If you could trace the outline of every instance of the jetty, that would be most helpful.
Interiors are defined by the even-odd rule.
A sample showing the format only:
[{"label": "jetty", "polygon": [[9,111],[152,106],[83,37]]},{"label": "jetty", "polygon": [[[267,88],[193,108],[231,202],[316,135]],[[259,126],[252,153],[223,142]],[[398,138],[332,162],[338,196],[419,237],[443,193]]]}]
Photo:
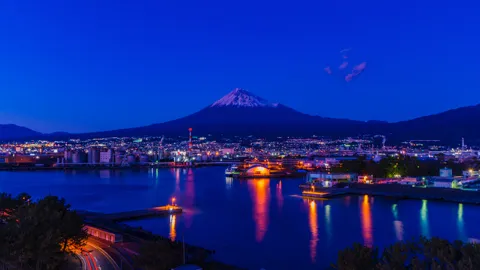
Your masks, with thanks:
[{"label": "jetty", "polygon": [[325,198],[325,199],[330,198],[337,196],[340,196],[349,194],[348,190],[344,189],[332,189],[326,190],[326,189],[322,191],[310,191],[306,190],[302,191],[302,196],[306,198],[310,198],[314,199]]},{"label": "jetty", "polygon": [[161,216],[165,216],[175,214],[179,214],[183,212],[182,208],[176,205],[165,205],[167,206],[162,206],[151,208],[139,210],[128,211],[106,214],[102,214],[101,218],[116,222],[131,220],[152,217]]},{"label": "jetty", "polygon": [[340,188],[332,187],[326,188],[315,186],[302,184],[300,187],[303,197],[313,199],[325,199],[338,196],[351,195],[358,195],[381,196],[399,199],[439,200],[440,201],[460,203],[480,204],[480,192],[475,190],[468,190],[447,188],[427,187],[413,187],[408,185],[392,184],[371,184],[351,183],[345,188]]}]

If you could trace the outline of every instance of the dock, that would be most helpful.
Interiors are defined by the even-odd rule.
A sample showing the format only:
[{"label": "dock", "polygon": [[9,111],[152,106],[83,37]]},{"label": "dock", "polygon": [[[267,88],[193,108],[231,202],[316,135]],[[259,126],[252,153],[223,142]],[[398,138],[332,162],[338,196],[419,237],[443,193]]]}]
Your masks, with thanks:
[{"label": "dock", "polygon": [[169,205],[165,206],[161,206],[147,209],[121,212],[102,215],[102,219],[106,219],[108,220],[117,222],[144,218],[161,216],[165,216],[175,214],[179,214],[183,212],[183,210],[181,207],[174,205]]},{"label": "dock", "polygon": [[464,203],[480,205],[480,191],[474,190],[455,189],[449,188],[425,187],[413,187],[409,185],[391,184],[372,184],[350,183],[348,188],[325,188],[304,184],[300,185],[303,197],[311,199],[324,199],[347,195],[357,195],[380,196],[398,199],[436,200],[441,201],[459,203]]},{"label": "dock", "polygon": [[348,194],[348,190],[342,189],[329,189],[331,190],[317,191],[308,191],[306,190],[302,191],[302,196],[306,198],[317,199],[325,198],[325,199]]}]

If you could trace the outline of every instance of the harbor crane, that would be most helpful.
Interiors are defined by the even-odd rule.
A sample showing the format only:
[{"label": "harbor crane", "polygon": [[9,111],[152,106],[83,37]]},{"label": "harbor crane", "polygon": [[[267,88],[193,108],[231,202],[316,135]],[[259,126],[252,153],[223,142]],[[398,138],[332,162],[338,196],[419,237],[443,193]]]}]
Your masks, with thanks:
[{"label": "harbor crane", "polygon": [[163,144],[164,137],[163,135],[161,139],[160,139],[157,151],[157,159],[160,160],[160,153],[163,152],[163,147],[162,143]]}]

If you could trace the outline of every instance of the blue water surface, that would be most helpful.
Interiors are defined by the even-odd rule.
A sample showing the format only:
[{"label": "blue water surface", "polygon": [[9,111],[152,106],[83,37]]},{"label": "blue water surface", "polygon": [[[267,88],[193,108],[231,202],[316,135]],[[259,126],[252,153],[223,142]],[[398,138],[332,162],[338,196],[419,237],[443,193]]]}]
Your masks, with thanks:
[{"label": "blue water surface", "polygon": [[37,198],[50,194],[66,198],[73,208],[93,211],[108,212],[142,209],[166,204],[174,197],[179,205],[185,208],[183,215],[133,221],[126,223],[135,226],[140,226],[155,233],[215,250],[217,260],[250,269],[324,269],[334,263],[338,251],[356,242],[383,247],[387,246],[398,240],[407,240],[421,235],[442,237],[451,240],[459,239],[465,241],[480,239],[480,231],[477,225],[480,220],[480,206],[422,200],[398,200],[380,197],[350,196],[326,200],[308,201],[298,196],[299,192],[298,186],[304,179],[268,179],[238,180],[224,177],[224,167],[207,167],[192,169],[176,169],[69,171],[0,172],[0,191],[14,194],[26,192]]}]

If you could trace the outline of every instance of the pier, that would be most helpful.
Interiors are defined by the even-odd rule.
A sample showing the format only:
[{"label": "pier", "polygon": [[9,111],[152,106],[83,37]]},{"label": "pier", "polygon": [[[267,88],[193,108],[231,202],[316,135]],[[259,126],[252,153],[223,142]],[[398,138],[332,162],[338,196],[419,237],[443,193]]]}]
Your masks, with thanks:
[{"label": "pier", "polygon": [[326,188],[308,185],[302,184],[300,187],[303,197],[315,199],[330,198],[337,196],[350,195],[358,195],[381,196],[400,199],[438,200],[442,201],[459,203],[480,204],[480,192],[475,190],[454,189],[450,188],[424,187],[413,187],[408,185],[392,184],[372,184],[350,183],[348,188]]},{"label": "pier", "polygon": [[337,196],[345,195],[349,193],[348,190],[342,189],[328,189],[330,190],[325,189],[324,191],[308,191],[306,190],[302,191],[302,196],[306,198],[315,198],[313,199],[322,198],[331,198]]},{"label": "pier", "polygon": [[117,222],[150,217],[160,216],[164,216],[174,214],[179,214],[183,212],[183,210],[181,207],[174,205],[168,205],[166,206],[162,206],[146,209],[121,212],[102,215],[102,219],[105,219]]}]

